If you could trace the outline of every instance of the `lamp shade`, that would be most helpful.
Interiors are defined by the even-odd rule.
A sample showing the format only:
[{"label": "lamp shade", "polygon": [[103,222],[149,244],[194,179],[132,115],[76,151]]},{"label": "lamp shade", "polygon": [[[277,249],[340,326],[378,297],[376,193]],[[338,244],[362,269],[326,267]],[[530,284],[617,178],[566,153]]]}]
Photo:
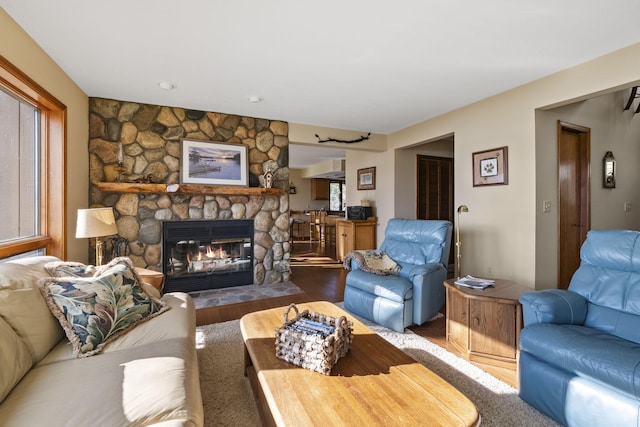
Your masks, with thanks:
[{"label": "lamp shade", "polygon": [[112,207],[107,208],[79,209],[77,217],[76,238],[87,238],[114,235],[118,233]]}]

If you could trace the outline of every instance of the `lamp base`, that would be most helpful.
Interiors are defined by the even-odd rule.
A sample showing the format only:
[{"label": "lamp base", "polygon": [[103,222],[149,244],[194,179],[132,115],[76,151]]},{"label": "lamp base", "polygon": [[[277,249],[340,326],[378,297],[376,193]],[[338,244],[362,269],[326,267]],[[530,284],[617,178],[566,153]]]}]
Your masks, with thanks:
[{"label": "lamp base", "polygon": [[461,279],[461,257],[462,259],[461,250],[461,242],[457,241],[455,245],[456,247],[456,260],[455,271],[456,269],[455,275],[457,279]]},{"label": "lamp base", "polygon": [[96,236],[95,254],[96,266],[101,266],[103,262],[103,252],[104,246],[102,241],[97,237]]}]

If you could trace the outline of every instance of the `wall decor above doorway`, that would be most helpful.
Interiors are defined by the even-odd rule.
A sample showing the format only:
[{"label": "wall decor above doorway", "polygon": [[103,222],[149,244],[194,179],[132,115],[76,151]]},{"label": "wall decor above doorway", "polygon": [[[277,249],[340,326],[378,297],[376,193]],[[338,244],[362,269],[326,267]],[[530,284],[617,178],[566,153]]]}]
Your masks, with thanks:
[{"label": "wall decor above doorway", "polygon": [[473,186],[498,185],[508,185],[508,146],[472,153],[473,169]]},{"label": "wall decor above doorway", "polygon": [[361,136],[358,138],[350,140],[347,140],[332,138],[331,137],[323,139],[317,134],[315,134],[316,138],[317,138],[319,143],[331,142],[346,143],[356,143],[368,140],[371,134],[371,132],[370,132],[365,136]]}]

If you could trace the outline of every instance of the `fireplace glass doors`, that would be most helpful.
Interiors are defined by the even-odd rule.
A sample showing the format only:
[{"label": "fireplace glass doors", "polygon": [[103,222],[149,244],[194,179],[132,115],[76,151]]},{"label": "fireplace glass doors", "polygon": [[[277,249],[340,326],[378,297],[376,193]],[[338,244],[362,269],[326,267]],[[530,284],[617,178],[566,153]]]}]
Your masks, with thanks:
[{"label": "fireplace glass doors", "polygon": [[177,291],[190,292],[244,285],[253,284],[253,220],[209,220],[205,221],[163,221],[163,272],[165,276],[165,292]]}]

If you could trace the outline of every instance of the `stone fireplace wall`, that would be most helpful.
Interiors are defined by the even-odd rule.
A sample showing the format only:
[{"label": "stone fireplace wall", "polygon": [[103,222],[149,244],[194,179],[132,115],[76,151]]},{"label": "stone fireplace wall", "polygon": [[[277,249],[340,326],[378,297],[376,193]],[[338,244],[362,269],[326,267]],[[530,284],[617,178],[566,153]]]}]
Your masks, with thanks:
[{"label": "stone fireplace wall", "polygon": [[[284,122],[211,112],[207,112],[90,97],[89,125],[90,189],[89,199],[91,207],[110,206],[114,208],[120,238],[128,240],[128,255],[136,266],[162,271],[161,246],[162,220],[234,219],[254,219],[254,283],[259,284],[289,281],[289,211],[288,124]],[[110,193],[100,191],[97,184],[101,182],[115,182],[119,180],[118,157],[121,143],[124,150],[122,182],[135,182],[150,178],[154,183],[179,184],[180,160],[180,143],[183,138],[204,141],[239,143],[248,146],[249,176],[250,187],[260,187],[260,176],[269,169],[273,174],[273,187],[286,190],[280,195],[252,195],[161,193]]]}]

